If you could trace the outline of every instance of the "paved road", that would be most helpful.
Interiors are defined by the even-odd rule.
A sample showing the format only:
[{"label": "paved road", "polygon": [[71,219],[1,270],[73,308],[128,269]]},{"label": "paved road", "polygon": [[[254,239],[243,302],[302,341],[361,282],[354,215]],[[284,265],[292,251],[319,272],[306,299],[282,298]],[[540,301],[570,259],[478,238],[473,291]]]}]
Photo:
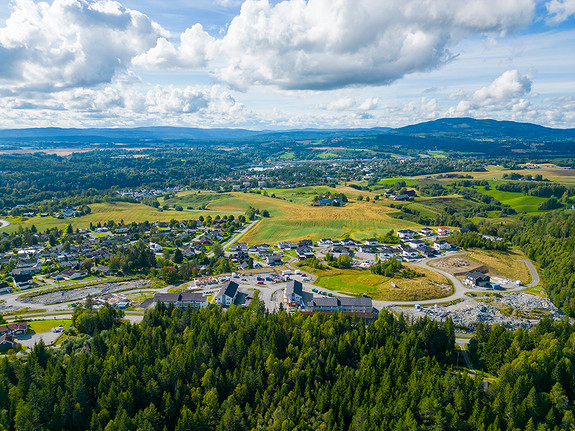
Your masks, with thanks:
[{"label": "paved road", "polygon": [[0,229],[3,228],[10,226],[12,223],[9,221],[2,219],[0,219]]},{"label": "paved road", "polygon": [[[253,221],[249,223],[246,227],[236,234],[225,243],[222,245],[222,249],[225,250],[236,242],[244,235],[250,230],[260,221],[261,221],[261,217],[260,216],[256,216],[257,218]],[[208,257],[212,257],[214,253],[210,251],[207,255]]]},{"label": "paved road", "polygon": [[539,275],[538,274],[535,268],[532,263],[529,259],[522,259],[517,261],[521,262],[525,262],[527,266],[531,273],[532,277],[532,282],[527,285],[527,287],[534,287],[538,285],[540,281]]},{"label": "paved road", "polygon": [[[429,266],[428,263],[434,260],[442,259],[447,256],[444,255],[432,258],[427,258],[415,263],[415,265],[429,269],[430,269],[448,278],[452,282],[454,289],[454,293],[449,296],[437,299],[416,301],[373,301],[374,305],[378,308],[388,307],[394,305],[413,305],[418,304],[423,305],[427,305],[439,303],[449,302],[454,300],[463,298],[469,290],[454,276],[444,271],[434,267]],[[448,254],[449,257],[465,253],[463,252],[459,252],[457,253]]]}]

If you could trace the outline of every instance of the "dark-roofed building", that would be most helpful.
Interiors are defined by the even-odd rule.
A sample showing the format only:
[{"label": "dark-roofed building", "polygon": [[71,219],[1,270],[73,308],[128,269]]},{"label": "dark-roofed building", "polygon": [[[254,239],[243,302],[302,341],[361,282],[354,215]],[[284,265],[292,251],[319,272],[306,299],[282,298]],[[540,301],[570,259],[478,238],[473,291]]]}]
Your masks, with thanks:
[{"label": "dark-roofed building", "polygon": [[154,299],[155,302],[162,302],[167,304],[172,303],[177,307],[184,308],[190,307],[195,309],[206,308],[208,305],[208,297],[205,297],[203,294],[195,292],[184,292],[180,293],[159,293],[155,294]]},{"label": "dark-roofed building", "polygon": [[22,274],[20,275],[15,275],[13,278],[13,282],[15,286],[21,289],[31,288],[34,284],[33,280],[32,275],[28,274]]},{"label": "dark-roofed building", "polygon": [[232,281],[228,281],[228,282],[224,284],[216,296],[216,301],[218,305],[227,306],[231,305],[234,301],[237,295],[239,286],[236,282]]},{"label": "dark-roofed building", "polygon": [[301,303],[303,295],[302,296],[303,291],[303,287],[302,283],[296,280],[290,280],[287,285],[285,289],[284,300],[288,303],[294,303],[298,304]]},{"label": "dark-roofed building", "polygon": [[466,274],[465,283],[472,287],[478,286],[476,287],[490,287],[490,276],[489,276],[478,271],[471,271]]},{"label": "dark-roofed building", "polygon": [[271,255],[273,256],[268,256],[266,259],[268,265],[271,266],[277,266],[282,264],[282,259],[280,255]]},{"label": "dark-roofed building", "polygon": [[364,314],[365,313],[373,313],[373,306],[371,298],[338,297],[340,298],[330,297],[314,297],[313,300],[307,303],[307,307],[310,311],[321,312],[340,312]]},{"label": "dark-roofed building", "polygon": [[16,342],[14,341],[14,337],[10,334],[5,334],[1,336],[0,337],[0,349],[4,350],[13,348],[16,346]]}]

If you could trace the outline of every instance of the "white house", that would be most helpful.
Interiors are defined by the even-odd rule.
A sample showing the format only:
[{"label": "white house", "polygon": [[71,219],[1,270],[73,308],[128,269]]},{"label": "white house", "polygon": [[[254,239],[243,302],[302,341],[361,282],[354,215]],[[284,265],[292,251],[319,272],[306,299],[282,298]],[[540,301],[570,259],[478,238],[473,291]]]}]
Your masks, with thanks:
[{"label": "white house", "polygon": [[434,242],[434,249],[438,251],[445,250],[450,250],[455,247],[450,243],[446,241],[442,240],[440,240]]},{"label": "white house", "polygon": [[156,253],[162,252],[163,249],[161,245],[157,244],[158,243],[151,242],[149,245],[150,250]]},{"label": "white house", "polygon": [[397,236],[402,239],[410,239],[414,238],[417,234],[413,231],[409,229],[404,229],[406,230],[401,230],[397,231]]},{"label": "white house", "polygon": [[285,289],[284,299],[286,303],[293,303],[300,304],[302,300],[303,296],[302,292],[303,290],[302,283],[296,280],[290,280],[287,285]]},{"label": "white house", "polygon": [[238,291],[238,284],[233,281],[229,281],[224,284],[216,296],[216,300],[217,304],[223,306],[227,306],[231,305],[234,301],[237,295]]}]

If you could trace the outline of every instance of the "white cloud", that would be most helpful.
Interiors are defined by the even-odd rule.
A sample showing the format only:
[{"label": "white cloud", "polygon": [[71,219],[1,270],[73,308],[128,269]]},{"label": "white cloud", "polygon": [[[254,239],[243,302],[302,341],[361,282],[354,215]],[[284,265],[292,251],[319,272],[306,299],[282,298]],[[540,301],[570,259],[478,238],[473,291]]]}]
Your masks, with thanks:
[{"label": "white cloud", "polygon": [[575,14],[575,0],[552,0],[546,4],[546,9],[550,16],[545,20],[549,24],[558,24],[565,21]]},{"label": "white cloud", "polygon": [[181,40],[178,49],[169,43],[163,42],[137,60],[138,64],[151,66],[161,64],[167,67],[191,67],[209,60],[215,76],[236,88],[245,90],[253,85],[273,85],[285,90],[326,90],[338,88],[369,85],[386,85],[410,73],[436,68],[453,58],[450,47],[470,33],[504,32],[529,23],[534,13],[534,0],[508,0],[502,3],[498,0],[435,0],[424,4],[419,0],[289,0],[273,4],[266,0],[246,0],[221,39],[211,38],[200,27],[188,41]]},{"label": "white cloud", "polygon": [[455,109],[459,112],[469,113],[478,109],[488,109],[492,111],[502,110],[511,108],[517,110],[524,106],[526,101],[522,98],[529,94],[531,90],[532,82],[527,76],[523,76],[516,70],[508,70],[498,77],[490,84],[474,92],[471,96],[461,100]]},{"label": "white cloud", "polygon": [[132,57],[154,46],[158,37],[165,33],[158,25],[139,12],[123,8],[119,3],[109,0],[54,0],[51,4],[29,0],[14,0],[12,12],[4,27],[0,28],[0,85],[5,89],[16,91],[27,89],[54,91],[72,87],[87,87],[110,82],[115,75],[126,70]]},{"label": "white cloud", "polygon": [[358,109],[363,111],[372,110],[377,108],[379,102],[379,98],[366,98],[358,107]]},{"label": "white cloud", "polygon": [[205,66],[208,57],[208,53],[213,45],[214,41],[200,24],[196,24],[180,35],[179,47],[176,47],[165,38],[160,38],[155,46],[148,51],[137,56],[133,60],[133,64],[149,68],[169,69],[184,68],[196,68]]}]

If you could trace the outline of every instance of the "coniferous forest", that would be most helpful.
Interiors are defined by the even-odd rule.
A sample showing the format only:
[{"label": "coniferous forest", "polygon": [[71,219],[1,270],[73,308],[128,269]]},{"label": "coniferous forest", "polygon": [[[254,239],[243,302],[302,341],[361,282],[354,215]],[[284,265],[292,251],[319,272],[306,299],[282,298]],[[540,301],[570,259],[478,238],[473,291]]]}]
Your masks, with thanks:
[{"label": "coniferous forest", "polygon": [[573,415],[575,332],[571,324],[544,319],[534,330],[510,332],[500,327],[480,328],[469,349],[478,371],[474,375],[457,369],[458,358],[452,322],[439,323],[426,319],[409,322],[383,310],[376,321],[368,324],[349,315],[268,314],[261,302],[255,301],[246,309],[232,307],[226,312],[214,307],[200,311],[184,310],[161,305],[147,313],[142,324],[113,326],[116,321],[104,309],[105,316],[90,316],[101,325],[64,343],[60,349],[49,349],[39,343],[25,361],[13,356],[0,360],[0,427],[9,430],[280,430],[550,430],[570,429],[575,423]]}]

